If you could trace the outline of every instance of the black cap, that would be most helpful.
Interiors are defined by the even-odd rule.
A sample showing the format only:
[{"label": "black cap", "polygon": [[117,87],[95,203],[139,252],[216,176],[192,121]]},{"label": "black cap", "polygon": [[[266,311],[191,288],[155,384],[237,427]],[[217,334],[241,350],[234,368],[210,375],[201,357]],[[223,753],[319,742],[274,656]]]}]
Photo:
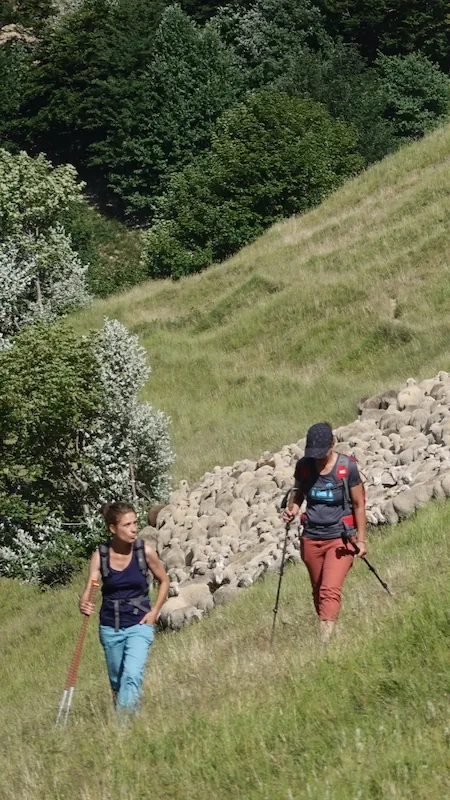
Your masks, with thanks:
[{"label": "black cap", "polygon": [[325,457],[332,445],[333,439],[333,433],[328,423],[322,423],[317,423],[311,426],[307,433],[305,453],[305,457],[309,458],[320,459]]}]

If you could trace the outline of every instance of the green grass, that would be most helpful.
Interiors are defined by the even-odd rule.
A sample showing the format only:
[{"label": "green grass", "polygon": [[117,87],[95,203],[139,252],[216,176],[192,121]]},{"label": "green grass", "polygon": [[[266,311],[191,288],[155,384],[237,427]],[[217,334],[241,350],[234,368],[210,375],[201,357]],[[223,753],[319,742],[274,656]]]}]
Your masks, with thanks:
[{"label": "green grass", "polygon": [[386,159],[343,187],[316,210],[277,225],[229,261],[177,283],[166,281],[144,283],[125,293],[96,302],[73,320],[80,331],[101,325],[103,316],[119,318],[138,334],[147,351],[153,373],[144,396],[171,416],[173,445],[178,457],[174,477],[195,480],[207,469],[280,448],[285,442],[297,440],[317,417],[329,418],[336,426],[355,417],[355,404],[362,395],[376,392],[412,376],[422,379],[450,366],[450,266],[448,258],[450,223],[450,126]]},{"label": "green grass", "polygon": [[0,795],[3,800],[76,800],[145,800],[153,798],[209,800],[213,795],[226,799],[285,800],[437,800],[448,796],[450,788],[450,583],[448,579],[450,504],[441,502],[421,511],[413,520],[372,539],[370,556],[396,594],[392,601],[362,563],[357,563],[347,579],[339,635],[326,652],[318,646],[307,575],[303,566],[289,567],[284,580],[274,648],[268,646],[277,576],[271,575],[243,594],[232,605],[215,611],[208,619],[177,634],[159,634],[148,665],[142,717],[120,728],[112,717],[105,670],[93,621],[88,637],[68,728],[54,730],[54,719],[80,621],[75,602],[80,586],[44,593],[10,582],[0,585],[2,640]]}]

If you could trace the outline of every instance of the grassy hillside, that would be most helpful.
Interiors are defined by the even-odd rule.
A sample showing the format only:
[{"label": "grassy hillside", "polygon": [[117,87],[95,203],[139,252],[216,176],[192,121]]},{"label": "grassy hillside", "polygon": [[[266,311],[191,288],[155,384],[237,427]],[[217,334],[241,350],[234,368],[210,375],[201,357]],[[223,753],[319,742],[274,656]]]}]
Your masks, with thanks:
[{"label": "grassy hillside", "polygon": [[171,415],[174,446],[178,456],[175,477],[196,479],[204,470],[245,457],[259,456],[261,452],[300,438],[307,426],[319,417],[339,424],[354,418],[358,397],[385,388],[410,376],[425,377],[450,366],[448,346],[450,331],[450,265],[448,257],[450,234],[450,129],[449,125],[382,162],[349,183],[316,210],[272,227],[262,238],[225,263],[174,284],[168,281],[143,284],[126,293],[97,302],[75,319],[80,330],[100,325],[104,315],[121,319],[142,338],[154,371],[145,396]]},{"label": "grassy hillside", "polygon": [[[157,637],[147,674],[144,704],[140,718],[120,727],[112,716],[105,670],[93,620],[90,627],[69,728],[55,730],[53,724],[80,622],[76,606],[82,577],[63,590],[42,591],[0,580],[1,670],[0,693],[0,797],[5,800],[210,800],[440,800],[450,795],[450,660],[449,503],[434,503],[401,526],[370,538],[370,556],[396,593],[392,601],[360,562],[348,577],[339,636],[326,652],[317,643],[308,581],[303,566],[289,568],[284,581],[275,648],[270,650],[269,639],[277,577],[272,574],[197,626]],[[279,225],[226,264],[179,283],[148,284],[98,303],[74,319],[80,330],[100,324],[103,315],[119,317],[141,335],[154,370],[146,396],[172,415],[179,476],[197,477],[202,470],[293,441],[318,417],[338,423],[353,419],[355,401],[362,395],[396,383],[411,374],[424,377],[449,366],[450,290],[448,253],[450,206],[450,128],[446,128],[363,174],[309,215]]]},{"label": "grassy hillside", "polygon": [[44,594],[8,582],[0,586],[2,677],[0,688],[0,795],[3,800],[146,800],[208,800],[213,797],[231,800],[439,800],[450,794],[450,650],[450,583],[448,578],[450,505],[443,503],[422,510],[417,517],[372,542],[370,555],[397,595],[392,601],[362,563],[357,563],[348,578],[339,636],[326,652],[317,644],[305,568],[291,566],[285,577],[274,650],[268,645],[277,577],[270,576],[201,623],[177,633],[158,636],[148,667],[142,717],[120,728],[112,718],[107,681],[94,623],[90,627],[69,727],[55,730],[54,720],[80,620],[75,604],[79,586]]}]

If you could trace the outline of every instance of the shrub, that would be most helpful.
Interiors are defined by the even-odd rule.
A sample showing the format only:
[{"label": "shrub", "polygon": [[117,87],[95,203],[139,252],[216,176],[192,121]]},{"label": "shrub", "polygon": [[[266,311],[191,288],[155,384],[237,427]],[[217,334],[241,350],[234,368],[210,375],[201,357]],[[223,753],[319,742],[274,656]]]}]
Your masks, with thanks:
[{"label": "shrub", "polygon": [[67,227],[72,239],[73,246],[83,263],[88,265],[86,280],[89,291],[96,296],[104,296],[132,286],[144,280],[146,276],[140,261],[141,235],[140,230],[131,230],[118,220],[103,215],[97,210],[87,204],[81,204],[75,210]]},{"label": "shrub", "polygon": [[361,169],[362,160],[355,152],[356,132],[344,122],[333,120],[324,106],[309,100],[302,100],[268,89],[250,96],[247,102],[225,113],[218,122],[213,138],[211,151],[172,177],[167,190],[156,204],[158,219],[144,239],[143,260],[151,277],[170,275],[174,277],[201,269],[213,260],[220,260],[228,256],[274,222],[294,213],[302,212],[318,203],[347,177]]}]

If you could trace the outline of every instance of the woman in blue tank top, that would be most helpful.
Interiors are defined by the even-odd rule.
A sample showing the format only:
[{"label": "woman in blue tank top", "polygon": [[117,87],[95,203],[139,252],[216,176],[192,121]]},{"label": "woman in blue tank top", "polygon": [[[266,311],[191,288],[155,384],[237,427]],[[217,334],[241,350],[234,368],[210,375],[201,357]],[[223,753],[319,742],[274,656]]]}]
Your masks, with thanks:
[{"label": "woman in blue tank top", "polygon": [[[92,555],[86,587],[80,599],[79,607],[82,614],[91,615],[95,608],[88,600],[91,583],[102,578],[102,603],[100,611],[100,640],[104,649],[107,667],[115,705],[118,710],[136,710],[141,696],[145,664],[154,636],[154,626],[169,590],[169,579],[163,565],[155,551],[146,543],[137,539],[137,517],[132,505],[113,503],[103,507],[102,512],[112,539]],[[160,585],[155,605],[151,610],[148,592],[147,566]]]}]

